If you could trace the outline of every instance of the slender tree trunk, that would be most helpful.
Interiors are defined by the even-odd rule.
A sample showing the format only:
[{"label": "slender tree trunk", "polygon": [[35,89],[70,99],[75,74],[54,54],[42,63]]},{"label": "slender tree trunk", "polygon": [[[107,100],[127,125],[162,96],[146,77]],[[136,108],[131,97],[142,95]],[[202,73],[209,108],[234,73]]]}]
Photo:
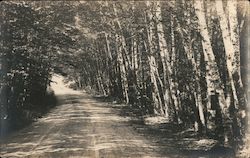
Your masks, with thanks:
[{"label": "slender tree trunk", "polygon": [[157,83],[157,82],[155,74],[157,70],[156,68],[156,64],[155,59],[153,55],[149,55],[148,58],[149,63],[150,67],[150,74],[152,86],[153,87],[152,89],[153,93],[152,91],[153,104],[155,105],[154,111],[156,114],[160,114],[160,115],[164,114],[164,111],[163,111],[161,98],[159,90]]},{"label": "slender tree trunk", "polygon": [[[202,101],[201,90],[200,80],[199,69],[194,57],[194,55],[192,51],[192,47],[193,39],[192,41],[190,36],[189,38],[188,36],[190,43],[188,43],[184,40],[184,36],[182,32],[183,31],[179,31],[180,34],[182,38],[183,46],[187,56],[188,60],[191,62],[193,71],[194,73],[194,81],[195,85],[196,93],[194,94],[196,107],[198,111],[198,117],[196,121],[195,122],[195,130],[198,131],[202,132],[201,130],[206,126],[205,122],[204,109]],[[177,24],[178,28],[180,28],[181,27],[178,21]]]},{"label": "slender tree trunk", "polygon": [[[175,33],[175,18],[174,11],[172,8],[170,18],[171,18],[170,22],[171,28],[171,59],[170,64],[172,71],[172,76],[174,76],[174,78],[172,80],[174,92],[171,93],[175,94],[172,96],[176,98],[173,99],[174,103],[174,113],[177,115],[175,116],[177,121],[180,120],[178,112],[181,104],[181,100],[179,96],[180,92],[178,88],[178,83],[176,79],[175,61],[176,63],[177,61],[176,50]],[[175,1],[172,1],[173,6],[175,6]]]},{"label": "slender tree trunk", "polygon": [[128,70],[131,70],[131,60],[129,59],[129,55],[128,51],[126,47],[126,42],[125,38],[123,34],[123,29],[120,22],[118,18],[117,11],[115,3],[113,3],[113,8],[116,19],[115,17],[115,23],[117,26],[118,33],[119,32],[121,32],[119,36],[121,43],[122,50],[125,54],[124,59],[125,57],[125,61],[128,63],[127,66]]},{"label": "slender tree trunk", "polygon": [[175,108],[175,109],[179,108],[178,101],[177,102],[176,92],[174,89],[174,85],[172,75],[173,74],[172,71],[170,55],[166,41],[162,22],[162,18],[161,5],[159,1],[156,1],[155,4],[156,9],[155,17],[157,25],[156,26],[157,35],[159,43],[159,48],[161,59],[163,70],[163,80],[164,88],[165,90],[163,91],[164,93],[165,113],[165,114],[168,120],[170,111],[170,109],[169,111],[170,103],[173,103]]},{"label": "slender tree trunk", "polygon": [[[201,71],[200,68],[199,58],[200,54],[197,54],[197,58],[195,61],[195,54],[193,48],[193,42],[197,39],[192,39],[191,36],[191,30],[189,27],[188,34],[188,41],[191,41],[188,44],[189,49],[186,48],[188,52],[189,59],[191,62],[193,66],[195,77],[195,86],[196,92],[194,96],[195,97],[196,107],[198,109],[199,117],[200,121],[199,119],[198,122],[201,123],[199,130],[200,132],[204,132],[204,128],[206,133],[207,128],[207,126],[204,112],[207,107],[203,105],[202,100],[202,95],[200,79],[201,79],[200,72]],[[188,17],[188,21],[187,25],[190,26],[191,26],[191,6],[189,2],[186,2],[188,6],[188,12],[187,10]]]},{"label": "slender tree trunk", "polygon": [[104,36],[105,36],[105,39],[106,49],[107,55],[109,60],[112,61],[113,58],[111,52],[110,47],[109,36],[106,32]]},{"label": "slender tree trunk", "polygon": [[[156,61],[154,56],[153,45],[153,28],[154,24],[152,21],[153,16],[152,15],[151,10],[147,10],[145,18],[146,23],[150,24],[148,25],[150,26],[146,27],[146,32],[147,42],[144,42],[145,47],[149,64],[150,73],[151,87],[152,93],[151,91],[153,102],[154,112],[157,114],[163,115],[164,114],[162,101],[159,89],[160,89],[158,85],[157,80],[156,71],[158,71]],[[147,2],[147,6],[150,7],[149,4],[149,2]]]},{"label": "slender tree trunk", "polygon": [[[117,11],[115,3],[111,6],[113,6],[113,10],[116,18],[114,20],[116,26],[118,26],[113,28],[116,28],[118,32],[121,32],[120,34],[116,34],[116,40],[118,49],[117,50],[118,55],[117,53],[118,62],[120,65],[121,77],[123,88],[123,92],[124,98],[127,104],[128,102],[129,104],[128,87],[128,79],[127,77],[128,73],[127,71],[131,70],[131,61],[129,60],[128,53],[126,47],[126,42],[122,32],[122,30],[123,32],[120,21],[119,20],[117,15]],[[120,45],[122,46],[119,46]]]},{"label": "slender tree trunk", "polygon": [[[232,77],[235,81],[236,91],[238,96],[239,102],[239,106],[244,105],[242,109],[246,110],[244,106],[247,104],[247,97],[244,90],[243,85],[241,74],[241,63],[240,58],[241,54],[240,49],[240,25],[238,21],[237,14],[237,3],[241,3],[234,0],[232,0],[227,2],[229,11],[229,20],[228,18],[230,29],[230,35],[233,47],[234,47],[234,52],[232,60],[232,75],[236,77]],[[244,100],[241,102],[239,101]]]},{"label": "slender tree trunk", "polygon": [[122,52],[122,48],[117,45],[120,43],[119,39],[121,38],[117,37],[120,35],[116,35],[117,51],[117,60],[119,65],[120,73],[123,94],[124,100],[125,98],[126,103],[129,103],[128,90],[128,86],[127,75],[125,66],[123,57]]},{"label": "slender tree trunk", "polygon": [[[221,0],[217,0],[216,3],[216,7],[217,13],[220,19],[219,21],[222,32],[223,40],[226,54],[227,58],[226,62],[228,71],[229,81],[231,85],[235,107],[238,108],[239,106],[239,102],[238,97],[236,92],[237,92],[233,78],[233,72],[236,71],[236,67],[234,66],[233,65],[233,61],[235,57],[235,50],[232,42],[230,38],[230,32],[228,26],[228,22],[226,18],[226,16],[223,9],[223,4]],[[235,43],[236,45],[237,45],[237,43]],[[232,12],[234,12],[233,10]]]},{"label": "slender tree trunk", "polygon": [[[216,7],[217,13],[220,19],[219,21],[223,39],[224,45],[225,50],[227,58],[226,62],[228,71],[229,78],[229,82],[231,86],[232,90],[234,107],[233,108],[235,109],[231,114],[234,119],[233,127],[233,131],[237,131],[238,132],[234,132],[234,137],[241,137],[243,134],[241,120],[244,119],[239,112],[243,113],[247,113],[245,111],[245,104],[247,103],[246,96],[244,93],[243,86],[241,78],[240,59],[240,54],[239,33],[239,24],[237,18],[237,2],[236,0],[232,0],[227,3],[228,5],[228,9],[230,10],[228,13],[229,20],[228,21],[225,13],[223,9],[223,2],[219,0],[217,1],[216,2]],[[240,99],[243,100],[243,101],[240,106]],[[234,79],[238,80],[237,81],[236,83]],[[241,118],[237,117],[241,115]],[[241,111],[239,110],[241,107]]]},{"label": "slender tree trunk", "polygon": [[154,108],[154,112],[161,115],[164,114],[163,108],[162,107],[162,103],[160,94],[159,89],[157,82],[156,75],[157,71],[156,73],[157,70],[158,72],[156,62],[152,52],[152,42],[151,44],[152,38],[150,37],[150,33],[148,29],[147,31],[148,41],[148,48],[146,42],[144,42],[145,48],[146,48],[147,56],[149,64],[150,70],[151,86],[152,92],[152,96]]},{"label": "slender tree trunk", "polygon": [[115,81],[113,75],[113,71],[114,69],[112,60],[113,60],[112,54],[110,48],[109,35],[106,33],[104,33],[105,42],[106,48],[106,65],[108,80],[108,94],[112,96],[114,96],[114,91]]},{"label": "slender tree trunk", "polygon": [[[202,42],[203,50],[204,54],[205,62],[207,62],[206,68],[207,70],[207,88],[209,96],[213,90],[214,92],[219,94],[219,102],[220,108],[222,111],[222,113],[224,129],[228,130],[228,129],[230,125],[228,123],[229,119],[229,110],[228,112],[229,105],[227,105],[225,100],[224,93],[222,86],[222,82],[220,78],[219,71],[217,64],[215,61],[215,57],[213,52],[211,43],[206,22],[204,8],[203,3],[204,2],[200,0],[196,0],[195,3],[195,11],[198,18],[198,22],[200,31],[200,33],[203,39]],[[224,136],[224,143],[228,143],[229,136],[231,131],[225,131]],[[222,125],[217,125],[220,126]]]}]

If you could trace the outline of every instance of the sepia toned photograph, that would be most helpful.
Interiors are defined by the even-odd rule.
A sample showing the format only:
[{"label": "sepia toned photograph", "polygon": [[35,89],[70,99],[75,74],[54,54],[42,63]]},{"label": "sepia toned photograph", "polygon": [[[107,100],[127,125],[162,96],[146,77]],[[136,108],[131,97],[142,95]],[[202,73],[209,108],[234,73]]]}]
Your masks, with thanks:
[{"label": "sepia toned photograph", "polygon": [[250,158],[250,105],[248,101],[250,94],[250,57],[249,53],[250,47],[250,2],[245,0],[134,0],[39,1],[3,0],[0,4],[0,158]]}]

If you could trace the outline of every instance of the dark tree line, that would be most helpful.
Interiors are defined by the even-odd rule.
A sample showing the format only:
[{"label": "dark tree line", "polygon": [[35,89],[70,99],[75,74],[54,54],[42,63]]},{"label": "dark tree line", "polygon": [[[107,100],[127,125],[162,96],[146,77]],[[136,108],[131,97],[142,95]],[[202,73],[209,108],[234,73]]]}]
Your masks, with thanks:
[{"label": "dark tree line", "polygon": [[17,128],[26,122],[38,116],[56,102],[52,95],[53,94],[48,94],[47,88],[51,81],[51,77],[53,68],[52,62],[57,59],[55,53],[59,47],[62,48],[68,45],[73,45],[73,40],[62,32],[55,29],[55,21],[53,16],[51,17],[48,12],[40,9],[36,10],[29,5],[24,3],[10,2],[1,2],[1,22],[0,26],[1,52],[0,51],[1,84],[0,89],[1,99],[0,103],[1,107],[1,135],[6,133],[9,129]]}]

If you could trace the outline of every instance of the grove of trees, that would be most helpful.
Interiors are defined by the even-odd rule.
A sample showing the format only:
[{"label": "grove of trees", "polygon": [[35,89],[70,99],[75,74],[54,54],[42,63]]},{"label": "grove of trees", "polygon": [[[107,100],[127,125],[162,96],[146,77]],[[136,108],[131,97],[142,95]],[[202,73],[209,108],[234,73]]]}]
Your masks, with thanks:
[{"label": "grove of trees", "polygon": [[[166,117],[170,123],[175,124],[184,129],[192,128],[203,137],[211,137],[219,140],[222,144],[231,146],[236,149],[240,146],[247,129],[247,47],[248,1],[196,0],[192,1],[177,0],[173,1],[99,1],[37,2],[16,3],[5,2],[1,3],[1,85],[1,120],[6,116],[13,117],[25,109],[32,109],[35,104],[31,99],[45,94],[50,81],[51,74],[55,72],[63,72],[76,82],[79,89],[90,89],[99,94],[112,97],[140,109],[143,115],[160,115]],[[1,130],[3,125],[1,121]]]},{"label": "grove of trees", "polygon": [[59,31],[51,28],[55,26],[53,18],[49,19],[49,12],[41,11],[38,12],[29,5],[24,3],[10,2],[1,2],[0,39],[1,39],[0,46],[1,51],[0,58],[1,63],[0,64],[0,79],[1,83],[0,87],[1,97],[0,103],[1,113],[1,121],[0,125],[1,129],[1,135],[4,135],[12,129],[19,128],[24,124],[32,119],[41,115],[36,113],[44,112],[53,104],[55,104],[56,99],[53,99],[53,94],[47,94],[47,87],[50,83],[50,80],[53,68],[52,64],[53,60],[56,60],[56,56],[52,53],[59,47],[63,48],[68,45],[72,45],[73,42],[71,38]]}]

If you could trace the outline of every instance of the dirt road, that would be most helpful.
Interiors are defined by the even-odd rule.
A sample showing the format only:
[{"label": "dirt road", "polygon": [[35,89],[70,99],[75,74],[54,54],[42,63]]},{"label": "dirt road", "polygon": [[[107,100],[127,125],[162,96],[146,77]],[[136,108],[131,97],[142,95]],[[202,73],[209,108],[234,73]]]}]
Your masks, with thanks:
[{"label": "dirt road", "polygon": [[52,88],[58,98],[58,105],[45,115],[29,126],[21,130],[16,132],[5,139],[0,141],[0,158],[13,158],[18,157],[23,158],[27,157],[34,158],[68,158],[72,157],[87,158],[117,158],[130,157],[134,158],[145,157],[183,158],[184,157],[198,158],[202,157],[207,158],[223,157],[227,158],[232,157],[224,151],[220,151],[219,155],[210,155],[216,153],[213,151],[208,151],[208,146],[212,146],[213,141],[208,139],[200,139],[194,135],[195,133],[191,131],[179,131],[171,124],[166,123],[154,124],[147,124],[135,114],[136,109],[120,104],[116,104],[105,102],[97,98],[95,98],[84,92],[77,91],[67,88],[64,83],[62,77],[58,76],[53,78]]},{"label": "dirt road", "polygon": [[0,155],[2,158],[11,157],[42,157],[47,158],[51,157],[55,158],[82,157],[80,158],[87,157],[95,158],[104,157],[113,158],[124,157],[164,157],[157,152],[159,147],[145,138],[134,130],[130,123],[131,119],[130,117],[122,116],[120,114],[121,105],[111,105],[106,103],[100,102],[84,92],[79,92],[71,90],[64,86],[59,81],[52,86],[58,96],[59,105],[53,109],[45,116],[25,129],[17,132],[5,140],[1,142],[1,150]]}]

